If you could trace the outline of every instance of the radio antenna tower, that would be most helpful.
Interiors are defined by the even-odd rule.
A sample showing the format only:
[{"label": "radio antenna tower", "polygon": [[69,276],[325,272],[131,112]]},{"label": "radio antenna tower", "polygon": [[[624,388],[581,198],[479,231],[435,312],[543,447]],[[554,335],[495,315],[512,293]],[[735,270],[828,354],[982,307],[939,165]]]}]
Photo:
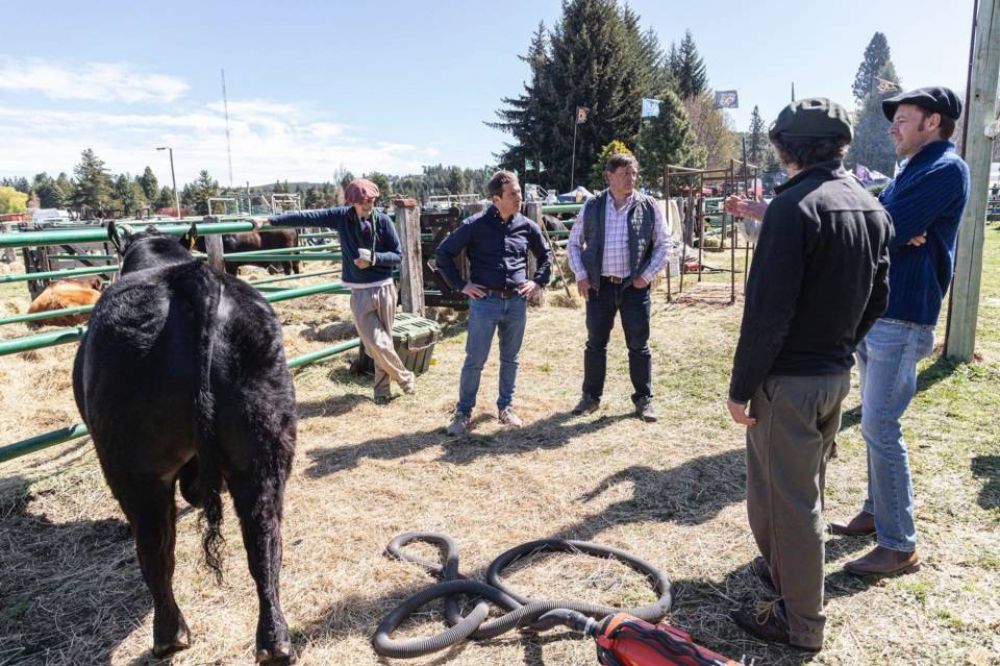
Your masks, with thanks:
[{"label": "radio antenna tower", "polygon": [[229,124],[228,105],[224,69],[221,70],[222,92],[223,96],[226,134],[228,165],[229,183],[229,187],[233,188],[233,173]]}]

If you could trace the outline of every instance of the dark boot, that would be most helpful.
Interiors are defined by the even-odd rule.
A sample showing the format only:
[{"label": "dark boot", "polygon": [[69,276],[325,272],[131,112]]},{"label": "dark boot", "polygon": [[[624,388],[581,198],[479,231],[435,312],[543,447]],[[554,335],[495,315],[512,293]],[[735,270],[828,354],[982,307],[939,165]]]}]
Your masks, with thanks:
[{"label": "dark boot", "polygon": [[844,568],[847,573],[860,577],[877,576],[891,576],[910,573],[918,571],[921,566],[919,558],[916,551],[908,552],[896,551],[881,546],[877,546],[863,557],[847,563]]},{"label": "dark boot", "polygon": [[827,527],[830,534],[842,536],[870,536],[876,534],[874,515],[861,510],[857,515],[852,518],[847,524],[832,523]]},{"label": "dark boot", "polygon": [[738,626],[749,634],[765,642],[785,644],[796,648],[813,652],[817,652],[822,648],[818,646],[804,646],[793,644],[790,639],[790,630],[781,599],[769,603],[756,611],[745,608],[736,609],[730,613],[730,617]]}]

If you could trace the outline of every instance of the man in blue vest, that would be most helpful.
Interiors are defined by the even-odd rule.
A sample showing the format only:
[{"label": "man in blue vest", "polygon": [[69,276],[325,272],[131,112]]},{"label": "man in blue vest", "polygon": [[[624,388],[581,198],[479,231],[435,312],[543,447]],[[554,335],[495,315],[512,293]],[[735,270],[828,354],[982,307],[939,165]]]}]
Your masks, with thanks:
[{"label": "man in blue vest", "polygon": [[914,571],[919,567],[914,516],[914,496],[907,449],[899,421],[916,392],[917,362],[932,352],[935,328],[943,298],[951,282],[958,229],[969,194],[969,170],[949,141],[961,112],[961,102],[952,90],[942,87],[927,87],[897,95],[882,102],[897,155],[906,159],[903,168],[881,194],[880,200],[892,218],[896,236],[890,245],[889,302],[884,316],[877,320],[857,349],[862,395],[862,433],[868,448],[868,494],[861,511],[845,524],[831,524],[831,533],[852,536],[877,535],[877,546],[866,555],[845,565],[845,571],[858,576],[892,575]]},{"label": "man in blue vest", "polygon": [[573,410],[574,415],[590,414],[599,408],[605,384],[607,346],[616,315],[620,313],[628,352],[630,377],[633,388],[632,398],[637,416],[648,423],[657,419],[652,404],[652,363],[648,343],[650,328],[650,284],[666,264],[669,250],[667,231],[663,215],[654,199],[635,190],[638,174],[638,161],[630,154],[615,154],[608,160],[605,177],[610,187],[583,205],[572,230],[568,245],[571,268],[574,272],[579,293],[586,300],[586,323],[588,335],[584,356],[584,376],[581,399]]}]

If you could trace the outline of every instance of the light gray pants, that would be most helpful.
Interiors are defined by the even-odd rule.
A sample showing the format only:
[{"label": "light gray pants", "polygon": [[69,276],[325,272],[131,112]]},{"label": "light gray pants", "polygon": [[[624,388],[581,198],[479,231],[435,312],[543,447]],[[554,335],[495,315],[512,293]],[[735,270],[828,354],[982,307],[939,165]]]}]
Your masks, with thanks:
[{"label": "light gray pants", "polygon": [[392,332],[397,300],[397,292],[394,284],[388,284],[380,287],[351,289],[350,306],[356,329],[364,345],[366,353],[374,360],[375,373],[374,396],[379,397],[390,397],[390,379],[395,381],[407,391],[415,380],[414,374],[405,368],[394,347]]},{"label": "light gray pants", "polygon": [[750,414],[758,423],[747,430],[747,507],[750,526],[757,545],[768,564],[777,592],[784,601],[792,643],[805,647],[822,647],[825,618],[823,607],[825,546],[824,539],[825,524],[822,515],[826,465],[841,423],[841,404],[849,391],[850,374],[801,377],[793,376],[769,376],[754,394],[750,404]]}]

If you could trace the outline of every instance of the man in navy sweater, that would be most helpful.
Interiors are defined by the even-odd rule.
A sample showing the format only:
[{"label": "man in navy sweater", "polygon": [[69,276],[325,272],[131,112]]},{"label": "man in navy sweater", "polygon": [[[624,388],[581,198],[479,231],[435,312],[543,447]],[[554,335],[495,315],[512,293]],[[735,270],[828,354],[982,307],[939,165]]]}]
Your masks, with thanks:
[{"label": "man in navy sweater", "polygon": [[845,571],[858,576],[893,575],[918,569],[912,480],[900,420],[915,393],[918,361],[933,351],[934,329],[953,271],[956,237],[969,192],[969,171],[950,141],[962,104],[952,90],[942,87],[926,87],[883,100],[883,112],[892,122],[890,130],[897,154],[905,159],[905,165],[879,198],[892,218],[896,236],[890,245],[890,297],[887,311],[874,325],[857,349],[862,395],[862,433],[868,447],[868,494],[861,511],[847,523],[830,525],[831,533],[852,536],[877,534],[877,546],[866,555],[845,565]]},{"label": "man in navy sweater", "polygon": [[[512,408],[519,354],[526,324],[526,301],[547,284],[550,274],[550,250],[538,225],[520,213],[522,197],[516,174],[501,170],[491,177],[487,188],[493,203],[485,210],[464,220],[439,246],[436,252],[436,266],[449,284],[469,297],[469,314],[465,361],[461,373],[459,398],[453,419],[447,428],[447,434],[454,436],[462,435],[468,430],[480,383],[482,369],[488,357],[494,333],[498,332],[500,359],[498,414],[500,422],[509,427],[517,427],[523,424]],[[464,249],[469,259],[469,280],[462,278],[455,261]],[[527,274],[527,258],[529,251],[536,257],[537,268],[530,280]]]},{"label": "man in navy sweater", "polygon": [[388,215],[374,210],[379,191],[376,184],[366,179],[354,179],[345,190],[345,199],[349,205],[280,215],[267,220],[271,226],[326,227],[338,231],[342,256],[342,284],[351,290],[350,306],[355,326],[369,356],[373,359],[375,367],[374,399],[377,405],[388,404],[391,398],[390,380],[396,381],[405,393],[414,393],[415,377],[403,364],[394,348],[392,330],[397,300],[397,293],[392,272],[401,262],[401,246],[393,224]]}]

